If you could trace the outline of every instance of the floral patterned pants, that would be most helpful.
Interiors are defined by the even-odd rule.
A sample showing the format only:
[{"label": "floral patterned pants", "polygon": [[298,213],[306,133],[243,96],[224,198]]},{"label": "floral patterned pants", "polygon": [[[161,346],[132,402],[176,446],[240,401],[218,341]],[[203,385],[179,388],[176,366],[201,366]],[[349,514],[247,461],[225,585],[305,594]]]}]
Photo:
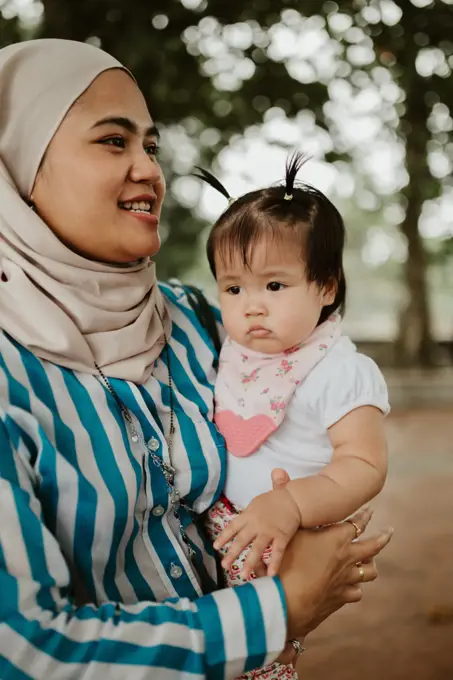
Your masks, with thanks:
[{"label": "floral patterned pants", "polygon": [[[223,495],[212,507],[207,513],[205,525],[207,532],[213,542],[216,539],[227,525],[239,513],[234,507]],[[275,662],[272,664],[260,669],[250,671],[240,676],[239,680],[247,680],[255,678],[259,678],[259,680],[297,680],[298,676],[293,664],[285,665]],[[235,586],[245,583],[240,574],[249,549],[245,549],[225,573],[226,582],[228,586]],[[263,561],[266,563],[269,559],[271,549],[267,549],[263,555]],[[220,550],[221,555],[227,553],[229,543]],[[251,579],[256,578],[252,573]]]}]

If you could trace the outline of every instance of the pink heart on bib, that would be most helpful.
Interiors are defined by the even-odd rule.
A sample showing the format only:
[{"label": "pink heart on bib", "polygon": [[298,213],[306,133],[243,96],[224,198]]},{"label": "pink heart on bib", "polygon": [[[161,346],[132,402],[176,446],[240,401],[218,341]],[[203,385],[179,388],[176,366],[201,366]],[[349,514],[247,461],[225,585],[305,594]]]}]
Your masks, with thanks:
[{"label": "pink heart on bib", "polygon": [[273,432],[277,429],[273,420],[268,416],[261,414],[245,419],[243,417],[228,410],[216,413],[215,418],[215,422],[220,432],[224,436],[229,453],[238,457],[245,457],[253,453],[269,436]]}]

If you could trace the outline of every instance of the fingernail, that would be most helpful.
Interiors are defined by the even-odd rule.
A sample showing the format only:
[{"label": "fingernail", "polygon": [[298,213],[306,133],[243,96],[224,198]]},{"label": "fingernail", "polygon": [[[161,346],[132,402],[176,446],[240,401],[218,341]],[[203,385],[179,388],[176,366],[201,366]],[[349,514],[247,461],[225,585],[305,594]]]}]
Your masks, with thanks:
[{"label": "fingernail", "polygon": [[389,527],[386,531],[382,533],[379,539],[379,544],[383,546],[389,541],[395,530],[391,527]]},{"label": "fingernail", "polygon": [[216,540],[213,544],[213,548],[216,549],[220,548],[219,547],[219,545],[217,541]]}]

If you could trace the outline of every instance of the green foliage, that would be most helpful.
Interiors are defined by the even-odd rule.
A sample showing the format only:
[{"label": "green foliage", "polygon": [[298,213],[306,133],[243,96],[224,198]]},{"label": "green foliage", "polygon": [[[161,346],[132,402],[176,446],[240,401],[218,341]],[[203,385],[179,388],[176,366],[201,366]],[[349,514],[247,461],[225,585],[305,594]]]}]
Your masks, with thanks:
[{"label": "green foliage", "polygon": [[[176,128],[192,149],[188,154],[182,147],[163,154],[162,162],[170,190],[165,210],[164,232],[167,237],[159,256],[160,276],[180,275],[193,266],[204,224],[196,214],[180,204],[171,189],[178,176],[189,174],[194,164],[210,164],[223,148],[246,128],[261,123],[268,109],[279,107],[290,119],[306,108],[314,114],[316,125],[329,131],[334,144],[326,159],[354,157],[356,150],[339,138],[330,87],[338,81],[349,86],[351,99],[371,85],[375,87],[386,80],[396,86],[400,95],[382,106],[382,117],[390,134],[405,146],[408,181],[401,191],[401,202],[407,209],[401,228],[408,244],[410,266],[405,277],[414,301],[426,298],[425,275],[411,275],[409,271],[424,270],[426,258],[417,225],[424,202],[438,197],[453,180],[432,172],[427,153],[443,152],[453,163],[453,127],[451,119],[453,96],[453,8],[451,0],[413,0],[351,0],[316,2],[312,0],[259,0],[247,3],[237,0],[143,0],[41,0],[44,7],[43,19],[34,32],[36,36],[89,40],[103,47],[130,68],[147,98],[154,120],[171,136]],[[275,32],[285,30],[289,40],[302,34],[309,22],[325,37],[326,48],[335,51],[334,70],[323,72],[313,54],[281,56],[274,49]],[[0,45],[30,36],[30,29],[24,30],[14,17],[7,20],[0,15]],[[412,311],[423,318],[424,334],[429,336],[427,301]],[[420,60],[430,52],[434,67],[424,73]],[[12,0],[2,0],[11,17]],[[208,129],[213,133],[205,137],[202,132]]]}]

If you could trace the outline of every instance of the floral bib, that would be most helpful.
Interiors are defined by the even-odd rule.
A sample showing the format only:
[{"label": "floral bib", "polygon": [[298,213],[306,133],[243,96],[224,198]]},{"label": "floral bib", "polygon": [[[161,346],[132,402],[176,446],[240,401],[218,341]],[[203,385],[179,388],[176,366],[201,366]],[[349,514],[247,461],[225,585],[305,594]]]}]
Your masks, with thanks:
[{"label": "floral bib", "polygon": [[215,423],[225,439],[229,453],[239,457],[245,457],[255,452],[271,434],[278,429],[284,418],[286,408],[297,387],[324,356],[341,336],[340,315],[334,314],[318,327],[305,342],[283,353],[275,354],[266,354],[247,349],[228,338],[223,345],[220,356],[219,372],[215,388]]}]

